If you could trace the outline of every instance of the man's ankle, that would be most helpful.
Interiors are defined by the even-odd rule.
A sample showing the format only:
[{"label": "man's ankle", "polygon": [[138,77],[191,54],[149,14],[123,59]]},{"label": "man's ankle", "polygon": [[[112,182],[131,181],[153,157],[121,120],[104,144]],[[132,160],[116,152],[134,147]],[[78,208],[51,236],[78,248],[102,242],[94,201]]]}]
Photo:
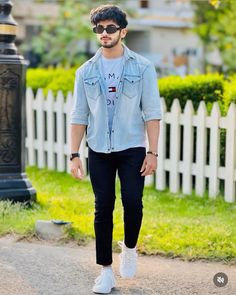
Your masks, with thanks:
[{"label": "man's ankle", "polygon": [[136,246],[131,248],[131,247],[126,246],[126,245],[123,241],[124,248],[127,250],[132,250],[130,251],[135,250],[136,250]]},{"label": "man's ankle", "polygon": [[104,266],[103,264],[102,269],[102,271],[112,271],[112,265],[106,265]]}]

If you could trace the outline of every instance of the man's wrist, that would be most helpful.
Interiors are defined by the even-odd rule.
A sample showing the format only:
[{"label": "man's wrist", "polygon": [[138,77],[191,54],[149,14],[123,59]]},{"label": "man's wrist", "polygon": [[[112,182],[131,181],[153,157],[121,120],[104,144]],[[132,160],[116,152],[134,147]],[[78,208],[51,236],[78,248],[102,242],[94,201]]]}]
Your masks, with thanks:
[{"label": "man's wrist", "polygon": [[70,161],[74,160],[73,159],[78,157],[79,158],[80,158],[80,154],[77,152],[75,153],[71,153],[70,156]]},{"label": "man's wrist", "polygon": [[158,153],[150,150],[147,152],[147,154],[151,154],[155,156],[156,157],[158,157]]}]

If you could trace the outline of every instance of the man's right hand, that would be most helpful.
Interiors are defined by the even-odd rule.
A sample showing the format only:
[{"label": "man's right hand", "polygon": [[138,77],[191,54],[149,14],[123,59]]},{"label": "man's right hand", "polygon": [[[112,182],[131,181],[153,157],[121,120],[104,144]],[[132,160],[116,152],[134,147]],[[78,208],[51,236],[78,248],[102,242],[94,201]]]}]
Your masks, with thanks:
[{"label": "man's right hand", "polygon": [[74,158],[70,163],[70,171],[73,178],[74,176],[74,178],[82,180],[84,177],[84,171],[82,166],[82,162],[80,158],[78,157]]}]

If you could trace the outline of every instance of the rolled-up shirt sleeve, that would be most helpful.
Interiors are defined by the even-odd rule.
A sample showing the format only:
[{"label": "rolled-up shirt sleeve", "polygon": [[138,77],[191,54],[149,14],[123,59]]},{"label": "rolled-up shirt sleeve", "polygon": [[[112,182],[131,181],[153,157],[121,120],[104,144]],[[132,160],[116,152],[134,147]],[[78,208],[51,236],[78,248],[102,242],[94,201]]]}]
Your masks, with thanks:
[{"label": "rolled-up shirt sleeve", "polygon": [[89,109],[85,93],[84,85],[83,80],[80,69],[76,71],[74,87],[73,100],[73,105],[72,110],[70,116],[70,122],[71,124],[75,124],[88,125]]},{"label": "rolled-up shirt sleeve", "polygon": [[161,113],[160,98],[158,86],[157,81],[157,75],[154,67],[152,64],[148,64],[143,73],[142,86],[142,92],[141,103],[144,121],[148,121],[158,119],[159,121],[162,117]]}]

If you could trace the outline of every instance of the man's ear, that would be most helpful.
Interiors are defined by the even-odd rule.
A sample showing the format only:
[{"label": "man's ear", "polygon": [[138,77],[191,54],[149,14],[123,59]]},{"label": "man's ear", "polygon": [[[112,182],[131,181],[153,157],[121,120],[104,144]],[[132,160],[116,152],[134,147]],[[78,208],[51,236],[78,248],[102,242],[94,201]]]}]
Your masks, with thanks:
[{"label": "man's ear", "polygon": [[127,28],[123,28],[121,31],[121,37],[123,40],[128,32],[128,29]]}]

